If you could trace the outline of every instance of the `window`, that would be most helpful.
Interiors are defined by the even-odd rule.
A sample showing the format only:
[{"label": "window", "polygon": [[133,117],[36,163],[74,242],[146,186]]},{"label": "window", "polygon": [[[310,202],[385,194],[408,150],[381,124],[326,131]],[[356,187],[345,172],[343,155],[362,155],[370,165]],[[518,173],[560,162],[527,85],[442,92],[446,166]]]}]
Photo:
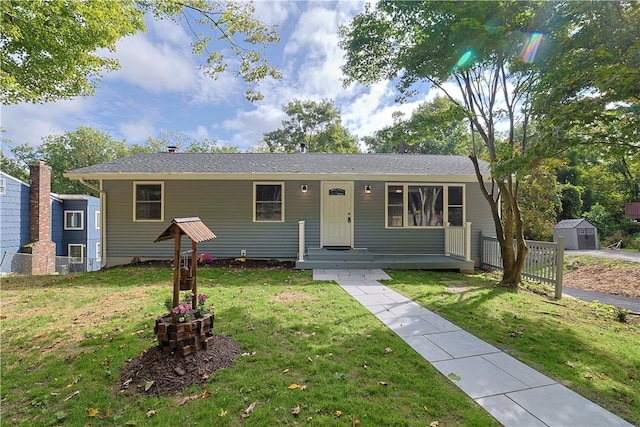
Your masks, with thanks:
[{"label": "window", "polygon": [[84,211],[64,211],[64,230],[83,230],[84,228],[83,220],[84,220]]},{"label": "window", "polygon": [[96,244],[96,261],[100,261],[101,259],[101,244],[102,243],[98,242]]},{"label": "window", "polygon": [[95,229],[100,229],[101,225],[101,215],[100,211],[96,211],[95,214]]},{"label": "window", "polygon": [[5,195],[6,193],[6,179],[4,178],[0,178],[0,195]]},{"label": "window", "polygon": [[259,222],[284,222],[284,199],[283,195],[284,183],[254,183],[254,221]]},{"label": "window", "polygon": [[69,260],[71,264],[82,264],[84,256],[84,245],[80,244],[68,244],[68,254]]},{"label": "window", "polygon": [[163,183],[138,183],[134,182],[134,221],[163,221]]},{"label": "window", "polygon": [[464,220],[463,191],[463,186],[422,184],[388,184],[386,195],[386,224],[388,228],[441,227],[448,222],[455,226],[461,226]]}]

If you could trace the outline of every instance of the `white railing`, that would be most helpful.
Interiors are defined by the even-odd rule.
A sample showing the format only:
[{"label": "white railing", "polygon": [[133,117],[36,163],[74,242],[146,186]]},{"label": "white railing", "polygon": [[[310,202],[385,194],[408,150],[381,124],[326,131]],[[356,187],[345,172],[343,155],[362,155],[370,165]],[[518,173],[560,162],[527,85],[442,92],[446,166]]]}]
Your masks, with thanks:
[{"label": "white railing", "polygon": [[[554,284],[555,289],[555,296],[558,300],[562,295],[562,290],[564,259],[564,237],[560,236],[557,242],[526,241],[528,252],[524,264],[522,272],[522,276],[538,282]],[[493,237],[481,236],[481,248],[480,269],[501,270],[503,269],[500,247],[497,238]]]},{"label": "white railing", "polygon": [[298,259],[299,263],[304,261],[305,243],[305,222],[306,221],[302,220],[298,222],[298,232],[299,236],[298,241],[299,239],[298,246]]},{"label": "white railing", "polygon": [[466,222],[464,226],[452,226],[448,222],[445,228],[445,253],[448,257],[450,255],[461,257],[467,261],[471,261],[471,255],[470,251],[471,247],[471,222]]}]

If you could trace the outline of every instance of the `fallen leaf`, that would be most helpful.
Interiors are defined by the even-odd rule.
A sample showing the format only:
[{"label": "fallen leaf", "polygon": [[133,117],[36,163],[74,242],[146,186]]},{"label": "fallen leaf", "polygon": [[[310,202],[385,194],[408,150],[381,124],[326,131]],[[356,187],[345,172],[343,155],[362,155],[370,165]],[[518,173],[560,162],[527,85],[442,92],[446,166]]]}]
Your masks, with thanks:
[{"label": "fallen leaf", "polygon": [[99,415],[100,414],[100,410],[97,408],[95,408],[91,407],[93,408],[88,408],[86,411],[86,415],[89,417],[95,417]]},{"label": "fallen leaf", "polygon": [[449,373],[448,376],[451,380],[458,381],[462,378],[461,377],[454,373]]},{"label": "fallen leaf", "polygon": [[352,420],[352,426],[357,426],[361,424],[360,420],[355,417],[353,417]]},{"label": "fallen leaf", "polygon": [[226,410],[221,410],[219,414],[217,415],[220,417],[225,417],[227,415],[228,411]]},{"label": "fallen leaf", "polygon": [[590,373],[586,373],[584,376],[584,378],[588,379],[592,379],[593,377],[594,376]]},{"label": "fallen leaf", "polygon": [[154,381],[148,381],[146,382],[145,383],[144,390],[145,392],[149,390],[154,384]]},{"label": "fallen leaf", "polygon": [[337,417],[341,417],[342,415],[342,411],[338,410],[336,410],[335,415]]},{"label": "fallen leaf", "polygon": [[300,387],[300,385],[295,383],[293,383],[288,386],[288,389],[292,390],[295,389],[299,389]]},{"label": "fallen leaf", "polygon": [[174,366],[174,371],[180,376],[184,376],[186,373],[183,369],[177,366],[175,368]]},{"label": "fallen leaf", "polygon": [[377,383],[380,385],[385,386],[389,385],[387,384],[389,383],[382,381],[381,381]]},{"label": "fallen leaf", "polygon": [[307,360],[309,363],[312,363],[313,361],[311,357],[308,357]]},{"label": "fallen leaf", "polygon": [[211,392],[207,389],[206,389],[202,392],[201,397],[201,399],[203,399],[207,398],[211,396]]},{"label": "fallen leaf", "polygon": [[430,427],[438,427],[440,425],[439,421],[434,421],[430,423]]},{"label": "fallen leaf", "polygon": [[296,416],[300,414],[300,407],[299,405],[297,406],[296,407],[292,409],[292,413],[295,417]]},{"label": "fallen leaf", "polygon": [[287,369],[284,369],[282,373],[288,373],[289,371],[288,367]]},{"label": "fallen leaf", "polygon": [[390,353],[394,351],[389,347],[388,347],[384,349],[385,353]]},{"label": "fallen leaf", "polygon": [[155,415],[156,415],[156,410],[151,410],[147,412],[147,417],[150,418]]},{"label": "fallen leaf", "polygon": [[425,404],[423,407],[423,408],[425,412],[428,412],[428,408]]},{"label": "fallen leaf", "polygon": [[242,414],[242,418],[246,418],[249,417],[250,413],[254,410],[256,405],[257,405],[257,401],[255,402],[254,402],[245,409]]},{"label": "fallen leaf", "polygon": [[574,367],[574,363],[569,361],[566,361],[565,364],[566,365],[573,368]]},{"label": "fallen leaf", "polygon": [[185,397],[184,397],[180,404],[181,406],[192,400],[197,400],[199,397],[199,395],[195,394],[197,395],[193,395]]},{"label": "fallen leaf", "polygon": [[636,376],[634,373],[630,372],[627,374],[628,376],[631,380],[635,380]]}]

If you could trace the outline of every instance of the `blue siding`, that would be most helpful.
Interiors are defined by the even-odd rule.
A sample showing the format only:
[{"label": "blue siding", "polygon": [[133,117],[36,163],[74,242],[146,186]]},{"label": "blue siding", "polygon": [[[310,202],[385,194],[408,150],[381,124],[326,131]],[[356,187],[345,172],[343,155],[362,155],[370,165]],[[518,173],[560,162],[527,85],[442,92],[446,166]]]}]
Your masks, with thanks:
[{"label": "blue siding", "polygon": [[[29,242],[29,185],[6,174],[0,173],[0,177],[5,180],[6,189],[6,193],[0,196],[0,258],[7,252],[18,252],[21,246]],[[4,265],[2,271],[7,271]]]},{"label": "blue siding", "polygon": [[51,204],[51,239],[56,245],[56,256],[66,256],[66,247],[64,247],[63,218],[63,212],[64,206],[62,201],[58,199],[52,199]]}]

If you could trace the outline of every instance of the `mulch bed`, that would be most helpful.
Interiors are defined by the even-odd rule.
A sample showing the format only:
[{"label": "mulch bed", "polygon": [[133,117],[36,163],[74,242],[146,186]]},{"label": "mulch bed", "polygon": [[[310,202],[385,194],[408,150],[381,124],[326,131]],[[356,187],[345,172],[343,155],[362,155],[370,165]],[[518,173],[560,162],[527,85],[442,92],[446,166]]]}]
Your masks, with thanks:
[{"label": "mulch bed", "polygon": [[194,384],[204,384],[213,373],[220,369],[233,367],[235,358],[242,350],[240,345],[230,338],[220,335],[214,335],[214,342],[206,349],[184,357],[174,353],[164,355],[158,347],[152,348],[126,362],[120,373],[120,391],[133,391],[152,396],[177,394]]}]

